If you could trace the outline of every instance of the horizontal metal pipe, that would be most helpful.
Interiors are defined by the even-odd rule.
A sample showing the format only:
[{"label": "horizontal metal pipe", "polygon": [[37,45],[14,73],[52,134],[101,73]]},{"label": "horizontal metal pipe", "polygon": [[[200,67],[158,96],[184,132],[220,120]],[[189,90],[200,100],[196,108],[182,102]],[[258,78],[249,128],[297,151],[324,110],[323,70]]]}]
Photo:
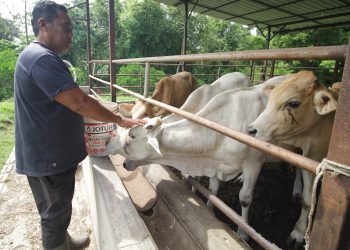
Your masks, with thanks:
[{"label": "horizontal metal pipe", "polygon": [[92,89],[90,89],[90,92],[97,98],[101,101],[105,101]]},{"label": "horizontal metal pipe", "polygon": [[313,47],[301,48],[279,49],[256,50],[246,51],[240,51],[216,53],[195,54],[181,55],[166,56],[152,57],[138,58],[124,59],[113,60],[113,62],[119,64],[123,63],[142,62],[169,62],[182,61],[186,62],[195,61],[214,61],[221,60],[225,61],[234,60],[277,60],[281,59],[288,60],[304,60],[345,59],[346,44],[341,46],[331,46]]},{"label": "horizontal metal pipe", "polygon": [[[177,62],[182,61],[186,62],[197,61],[214,61],[221,60],[225,61],[234,60],[301,60],[336,60],[345,59],[346,45],[339,45],[337,46],[304,47],[297,48],[275,49],[255,50],[241,51],[227,52],[215,53],[193,54],[182,55],[164,56],[153,57],[135,58],[113,60],[113,62],[118,64],[129,63],[141,63],[150,62],[154,63],[167,62]],[[91,63],[103,63],[107,64],[109,60],[92,60]]]},{"label": "horizontal metal pipe", "polygon": [[[309,171],[314,174],[316,173],[316,169],[319,164],[319,162],[313,160],[267,142],[261,141],[255,138],[243,133],[233,130],[214,122],[188,112],[179,109],[155,100],[149,98],[145,98],[141,95],[128,90],[122,87],[115,85],[112,86],[116,88],[136,97],[154,105],[156,105],[169,111],[212,129],[224,135],[241,142],[260,150],[269,154],[275,157],[288,162],[294,165]],[[110,83],[90,75],[91,78],[107,85],[110,85]]]},{"label": "horizontal metal pipe", "polygon": [[217,197],[195,180],[193,177],[189,176],[185,176],[190,184],[194,186],[196,189],[198,191],[206,198],[229,218],[239,227],[250,237],[255,241],[262,247],[265,249],[271,250],[275,250],[280,249],[279,247],[272,243],[268,241],[258,233],[250,226],[244,221],[244,219]]}]

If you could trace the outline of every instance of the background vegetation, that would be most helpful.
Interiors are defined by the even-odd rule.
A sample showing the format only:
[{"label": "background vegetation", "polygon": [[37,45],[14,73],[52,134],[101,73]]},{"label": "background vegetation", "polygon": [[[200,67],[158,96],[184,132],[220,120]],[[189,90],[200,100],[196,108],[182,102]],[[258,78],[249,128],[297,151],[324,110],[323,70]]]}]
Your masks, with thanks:
[{"label": "background vegetation", "polygon": [[[168,7],[151,0],[137,0],[119,1],[115,0],[116,24],[116,58],[129,58],[180,54],[183,30],[183,13],[180,9]],[[188,46],[187,53],[195,53],[260,49],[264,48],[265,40],[259,33],[255,36],[251,35],[251,27],[244,27],[238,24],[192,13],[189,22]],[[5,106],[6,111],[1,110],[1,115],[7,119],[0,120],[3,131],[10,136],[13,131],[13,98],[13,77],[16,60],[20,52],[26,45],[26,38],[24,34],[24,14],[15,16],[10,20],[0,17],[0,103]],[[346,44],[350,33],[349,29],[337,29],[333,29],[295,33],[287,35],[278,35],[272,40],[271,47],[276,48],[302,47]],[[86,24],[81,19],[85,18],[85,5],[80,6],[69,10],[74,26],[74,40],[70,51],[61,57],[71,62],[75,67],[78,77],[77,82],[81,85],[87,85]],[[91,19],[92,58],[97,59],[108,59],[108,1],[102,0],[95,0],[91,5]],[[219,76],[227,72],[240,71],[249,74],[249,62],[210,62],[211,66],[220,63],[228,67],[208,67],[208,63],[202,63],[201,66],[189,67],[188,70],[196,74],[200,84],[211,82]],[[317,73],[323,75],[332,75],[334,61],[277,61],[275,73],[280,74],[288,73],[301,69],[296,67],[323,66]],[[152,65],[151,73],[156,75],[151,78],[152,87],[163,75],[176,73],[177,66],[168,66]],[[117,74],[143,74],[144,69],[142,65],[121,65],[117,67]],[[137,86],[143,84],[143,78],[128,76],[118,76],[117,83],[123,86]],[[95,73],[108,74],[108,65],[96,66]],[[69,6],[76,5],[82,1],[72,0]],[[0,134],[0,143],[3,149],[3,138]],[[263,62],[255,62],[256,66],[261,66]],[[27,39],[31,41],[35,38],[31,36]],[[204,77],[200,74],[212,74]],[[97,82],[93,86],[100,86]]]}]

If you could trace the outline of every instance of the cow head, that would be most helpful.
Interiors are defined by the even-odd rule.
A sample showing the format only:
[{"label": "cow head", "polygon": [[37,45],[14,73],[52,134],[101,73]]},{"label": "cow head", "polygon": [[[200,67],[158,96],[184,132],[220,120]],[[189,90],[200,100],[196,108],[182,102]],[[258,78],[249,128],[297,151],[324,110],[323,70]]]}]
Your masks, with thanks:
[{"label": "cow head", "polygon": [[153,117],[152,109],[152,105],[142,100],[138,99],[133,107],[131,111],[132,117],[134,119],[139,119],[143,118],[147,116],[148,117]]},{"label": "cow head", "polygon": [[321,121],[322,117],[336,110],[337,102],[336,97],[334,93],[317,83],[316,78],[312,72],[308,71],[302,71],[293,74],[281,84],[277,86],[269,86],[266,91],[270,92],[267,107],[254,122],[250,124],[249,130],[249,134],[253,135],[260,139],[267,141],[276,140],[283,142],[302,134],[311,129]]},{"label": "cow head", "polygon": [[[120,149],[118,153],[124,155],[127,159],[139,161],[149,159],[153,157],[161,157],[162,155],[159,148],[159,143],[157,137],[159,134],[161,121],[160,118],[154,118],[149,120],[147,124],[143,126],[136,126],[129,129],[120,134],[119,138],[119,142],[113,144],[118,144]],[[109,144],[106,148],[108,149]],[[110,150],[107,152],[112,152]],[[108,143],[111,144],[112,142]]]}]

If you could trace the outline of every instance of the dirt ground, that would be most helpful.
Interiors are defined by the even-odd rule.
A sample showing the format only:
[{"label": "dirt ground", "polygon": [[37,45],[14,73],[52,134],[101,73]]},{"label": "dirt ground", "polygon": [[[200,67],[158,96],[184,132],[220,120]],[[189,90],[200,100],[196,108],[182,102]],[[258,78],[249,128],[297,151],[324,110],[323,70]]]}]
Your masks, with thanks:
[{"label": "dirt ground", "polygon": [[[14,165],[15,163],[13,154],[11,154],[9,159],[5,165],[1,174],[0,191],[0,249],[14,249],[19,250],[38,249],[42,249],[41,240],[40,218],[37,212],[33,197],[25,176],[16,174]],[[85,190],[85,186],[81,169],[79,168],[76,175],[76,181],[75,194],[73,200],[73,210],[72,219],[68,230],[73,237],[85,234],[90,234],[91,243],[87,249],[97,249],[88,205],[87,194]]]},{"label": "dirt ground", "polygon": [[[291,196],[293,187],[293,183],[295,176],[295,169],[288,164],[284,163],[272,163],[268,164],[264,164],[256,185],[254,190],[253,199],[249,213],[249,224],[259,233],[268,240],[283,249],[288,249],[286,242],[289,235],[293,229],[296,222],[299,216],[301,208],[300,202],[293,201]],[[217,196],[238,213],[241,214],[241,206],[239,202],[239,191],[242,185],[232,180],[230,181],[221,183],[221,185]],[[235,231],[238,227],[234,224],[222,213],[216,209],[214,211],[217,217],[228,225]],[[255,242],[251,240],[247,243],[254,249],[263,249]],[[204,186],[208,186],[208,180],[202,178],[201,182]]]}]

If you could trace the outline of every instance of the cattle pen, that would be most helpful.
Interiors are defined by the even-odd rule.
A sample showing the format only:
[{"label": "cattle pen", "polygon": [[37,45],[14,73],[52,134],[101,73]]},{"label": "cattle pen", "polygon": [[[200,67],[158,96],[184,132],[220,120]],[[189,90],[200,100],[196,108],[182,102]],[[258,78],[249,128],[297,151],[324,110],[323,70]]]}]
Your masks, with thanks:
[{"label": "cattle pen", "polygon": [[[315,206],[312,218],[309,222],[308,249],[350,249],[349,229],[347,226],[350,222],[350,181],[349,177],[350,165],[350,159],[348,155],[350,146],[350,43],[346,45],[302,48],[256,50],[199,54],[166,56],[125,59],[115,59],[114,0],[109,0],[109,48],[110,56],[109,60],[91,60],[91,48],[88,49],[89,67],[89,88],[91,93],[95,93],[93,86],[94,81],[104,84],[110,88],[112,102],[117,101],[116,89],[124,92],[190,120],[231,138],[239,141],[298,167],[317,175],[317,179],[323,177],[318,199],[313,201]],[[258,60],[326,60],[345,61],[342,78],[342,83],[327,157],[327,161],[320,163],[269,143],[260,141],[248,135],[227,128],[217,123],[196,115],[148,98],[150,71],[151,64],[162,63],[181,63],[185,65],[189,62],[230,61],[255,61]],[[279,249],[276,245],[266,240],[242,220],[238,215],[215,196],[211,194],[189,175],[187,178],[190,183],[235,223],[239,226],[264,249]],[[145,67],[145,78],[143,95],[131,91],[116,84],[116,64],[144,63]],[[90,170],[87,174],[94,186],[89,193],[91,198],[97,205],[92,212],[98,219],[110,224],[112,220],[104,213],[105,218],[101,218],[101,214],[97,211],[102,205],[101,192],[115,192],[114,187],[110,190],[98,186],[98,176],[94,176],[95,172]],[[95,223],[98,236],[103,231],[107,236],[101,234],[97,238],[101,249],[106,247],[106,240],[114,241],[123,234],[112,232],[111,227]],[[92,73],[93,64],[109,64],[109,81],[102,80]],[[152,248],[154,244],[151,240],[138,249]],[[98,164],[97,160],[90,159],[90,165]],[[87,13],[89,21],[89,4],[87,0]],[[90,30],[88,20],[88,38]],[[107,171],[104,175],[111,175]],[[119,203],[115,206],[118,210]],[[110,176],[106,178],[112,181]]]}]

